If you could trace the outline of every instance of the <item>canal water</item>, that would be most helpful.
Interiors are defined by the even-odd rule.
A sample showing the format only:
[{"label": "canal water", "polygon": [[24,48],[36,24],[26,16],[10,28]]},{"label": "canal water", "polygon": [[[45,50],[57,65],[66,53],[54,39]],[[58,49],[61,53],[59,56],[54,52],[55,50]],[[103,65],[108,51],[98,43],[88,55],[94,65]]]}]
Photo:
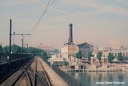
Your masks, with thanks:
[{"label": "canal water", "polygon": [[128,86],[128,71],[127,73],[125,72],[67,72],[81,82],[87,85],[88,86]]}]

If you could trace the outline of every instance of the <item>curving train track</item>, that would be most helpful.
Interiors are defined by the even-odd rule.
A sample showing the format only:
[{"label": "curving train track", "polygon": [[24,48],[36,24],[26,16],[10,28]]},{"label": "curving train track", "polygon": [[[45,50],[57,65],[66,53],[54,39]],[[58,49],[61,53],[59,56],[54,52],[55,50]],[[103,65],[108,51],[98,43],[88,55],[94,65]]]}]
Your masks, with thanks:
[{"label": "curving train track", "polygon": [[26,64],[16,72],[14,73],[8,78],[0,84],[0,86],[53,86],[51,82],[50,78],[46,72],[39,58],[39,57],[36,56],[36,57],[31,60],[31,61]]}]

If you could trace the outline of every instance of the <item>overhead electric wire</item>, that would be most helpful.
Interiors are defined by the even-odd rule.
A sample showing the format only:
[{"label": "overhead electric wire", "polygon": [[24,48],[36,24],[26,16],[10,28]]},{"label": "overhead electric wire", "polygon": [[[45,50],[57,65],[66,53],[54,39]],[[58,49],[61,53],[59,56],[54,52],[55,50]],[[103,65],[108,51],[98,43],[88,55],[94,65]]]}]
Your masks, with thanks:
[{"label": "overhead electric wire", "polygon": [[53,1],[47,9],[46,11],[49,9],[54,2],[56,0],[53,0]]},{"label": "overhead electric wire", "polygon": [[[50,7],[51,7],[51,5],[54,3],[55,0],[53,0],[52,3],[51,0],[49,0],[40,18],[39,19],[36,24],[33,26],[32,30],[30,30],[31,36],[30,36],[28,41],[30,40],[33,33],[34,33],[37,28],[42,18],[43,18],[44,14],[49,10]],[[51,1],[51,4],[50,4]],[[32,32],[31,32],[32,31]]]},{"label": "overhead electric wire", "polygon": [[49,0],[43,12],[43,13],[33,28],[33,30],[32,35],[39,24],[42,18],[46,12],[47,10],[47,8],[51,0]]}]

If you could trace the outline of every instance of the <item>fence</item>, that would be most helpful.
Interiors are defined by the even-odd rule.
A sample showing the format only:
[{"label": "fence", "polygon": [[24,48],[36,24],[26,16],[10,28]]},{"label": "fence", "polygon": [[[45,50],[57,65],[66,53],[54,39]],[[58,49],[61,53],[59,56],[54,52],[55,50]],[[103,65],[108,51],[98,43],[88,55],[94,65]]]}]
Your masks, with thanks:
[{"label": "fence", "polygon": [[[69,86],[87,86],[85,84],[79,81],[70,75],[66,73],[58,68],[56,66],[52,65],[52,69],[66,82]],[[49,62],[45,60],[45,61],[50,67],[50,63]]]},{"label": "fence", "polygon": [[11,58],[9,54],[0,54],[0,65],[2,65],[8,63],[10,61],[11,62],[20,60],[25,59],[33,56],[30,54],[11,54]]},{"label": "fence", "polygon": [[11,58],[10,56],[9,58],[10,55],[8,54],[0,54],[0,83],[6,78],[16,71],[17,70],[24,64],[27,63],[31,58],[32,60],[32,56],[28,54],[11,54]]}]

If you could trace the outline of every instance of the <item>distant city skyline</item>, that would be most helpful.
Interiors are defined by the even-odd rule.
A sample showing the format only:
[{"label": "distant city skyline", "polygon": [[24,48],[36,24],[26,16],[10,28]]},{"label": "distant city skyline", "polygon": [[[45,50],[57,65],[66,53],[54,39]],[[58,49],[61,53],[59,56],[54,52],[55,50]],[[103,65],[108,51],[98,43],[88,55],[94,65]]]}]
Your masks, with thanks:
[{"label": "distant city skyline", "polygon": [[[0,15],[0,44],[1,42],[3,46],[9,45],[9,22],[11,18],[13,22],[12,25],[13,32],[18,33],[16,34],[26,33],[33,34],[30,36],[24,36],[24,43],[28,43],[30,47],[31,46],[35,46],[41,43],[43,44],[41,45],[52,45],[56,48],[60,48],[65,43],[68,41],[69,33],[69,24],[72,23],[73,25],[73,37],[74,43],[82,43],[84,42],[97,44],[99,46],[109,46],[109,41],[120,41],[120,45],[124,46],[128,48],[128,41],[127,37],[128,29],[128,1],[126,0],[67,0],[55,0],[55,1],[48,10],[40,22],[34,33],[32,33],[32,30],[34,26],[37,22],[42,14],[48,2],[48,0],[24,0],[20,1],[14,0],[2,0],[0,4],[0,10],[1,8]],[[22,36],[15,36],[14,40],[16,45],[21,45],[21,42]]]}]

